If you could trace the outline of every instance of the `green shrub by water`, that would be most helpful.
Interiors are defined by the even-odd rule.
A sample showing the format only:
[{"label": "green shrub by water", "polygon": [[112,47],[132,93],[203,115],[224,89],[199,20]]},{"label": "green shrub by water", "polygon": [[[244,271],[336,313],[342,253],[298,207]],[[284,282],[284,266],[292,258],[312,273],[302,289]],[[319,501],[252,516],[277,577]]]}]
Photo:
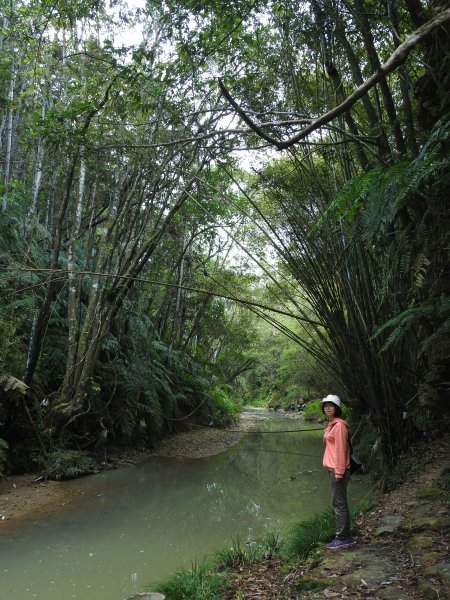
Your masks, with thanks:
[{"label": "green shrub by water", "polygon": [[224,594],[230,587],[225,574],[212,571],[205,562],[201,565],[193,565],[191,569],[184,569],[174,574],[166,581],[156,586],[157,591],[167,596],[168,600],[221,600]]},{"label": "green shrub by water", "polygon": [[244,544],[238,539],[236,539],[230,548],[221,550],[215,555],[215,566],[220,569],[225,567],[232,568],[238,567],[253,562],[262,556],[259,546],[256,545],[248,546]]},{"label": "green shrub by water", "polygon": [[213,421],[215,426],[226,425],[234,422],[241,410],[241,406],[233,395],[231,387],[224,384],[220,386],[216,386],[212,391],[213,402],[210,415]]},{"label": "green shrub by water", "polygon": [[93,459],[80,451],[70,450],[59,450],[52,453],[45,458],[41,458],[40,462],[44,473],[48,479],[61,480],[75,478],[85,474],[95,472],[96,466]]},{"label": "green shrub by water", "polygon": [[270,532],[260,543],[254,543],[251,545],[244,544],[238,539],[234,540],[230,548],[221,550],[216,553],[214,561],[215,568],[219,569],[226,568],[234,568],[251,563],[269,556],[276,552],[280,545],[279,535]]},{"label": "green shrub by water", "polygon": [[303,560],[307,558],[311,552],[317,548],[319,544],[327,541],[334,536],[335,530],[335,515],[333,510],[329,508],[307,520],[297,523],[292,526],[287,538],[283,545],[283,551],[287,556]]},{"label": "green shrub by water", "polygon": [[321,408],[321,404],[319,400],[313,402],[309,402],[304,408],[303,415],[306,420],[318,420],[324,417]]}]

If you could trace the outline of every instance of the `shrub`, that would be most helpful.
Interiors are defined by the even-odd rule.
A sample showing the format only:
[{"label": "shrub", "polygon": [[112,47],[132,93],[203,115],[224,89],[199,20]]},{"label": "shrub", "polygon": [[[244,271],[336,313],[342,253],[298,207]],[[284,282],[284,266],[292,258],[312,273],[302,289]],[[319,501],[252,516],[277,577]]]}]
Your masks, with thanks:
[{"label": "shrub", "polygon": [[79,451],[69,450],[59,450],[52,453],[42,461],[43,472],[47,478],[56,480],[71,479],[90,473],[95,472],[96,468],[94,460],[85,454]]},{"label": "shrub", "polygon": [[304,561],[319,544],[329,540],[335,534],[335,515],[333,510],[329,508],[307,520],[297,523],[293,525],[285,542],[283,548],[287,555]]},{"label": "shrub", "polygon": [[234,420],[240,412],[241,408],[237,401],[232,396],[230,387],[225,385],[214,387],[212,394],[212,401],[210,404],[210,416],[215,425],[226,425],[234,422]]},{"label": "shrub", "polygon": [[167,581],[157,585],[156,589],[167,596],[171,600],[221,600],[229,587],[225,574],[213,573],[206,563],[199,566],[194,564],[190,569],[184,569],[171,576]]},{"label": "shrub", "polygon": [[321,409],[321,405],[319,400],[313,402],[309,402],[304,408],[303,413],[305,420],[318,420],[324,417]]},{"label": "shrub", "polygon": [[220,550],[215,557],[215,564],[216,568],[226,568],[224,567],[235,568],[253,562],[263,556],[262,547],[258,545],[254,545],[245,547],[239,539],[232,542],[232,548]]}]

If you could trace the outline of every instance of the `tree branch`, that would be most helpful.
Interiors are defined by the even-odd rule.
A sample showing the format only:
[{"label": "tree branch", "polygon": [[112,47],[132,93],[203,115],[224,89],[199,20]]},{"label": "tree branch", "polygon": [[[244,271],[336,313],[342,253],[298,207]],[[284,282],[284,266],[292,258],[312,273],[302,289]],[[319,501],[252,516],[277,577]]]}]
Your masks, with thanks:
[{"label": "tree branch", "polygon": [[232,97],[220,79],[218,83],[223,95],[246,124],[259,136],[281,150],[291,147],[306,137],[311,133],[347,111],[363,96],[380,81],[406,61],[409,54],[415,46],[439,27],[450,21],[450,9],[447,9],[415,31],[401,44],[397,48],[380,68],[358,87],[355,91],[336,107],[314,119],[306,126],[291,137],[285,140],[280,140],[269,135],[246,114]]}]

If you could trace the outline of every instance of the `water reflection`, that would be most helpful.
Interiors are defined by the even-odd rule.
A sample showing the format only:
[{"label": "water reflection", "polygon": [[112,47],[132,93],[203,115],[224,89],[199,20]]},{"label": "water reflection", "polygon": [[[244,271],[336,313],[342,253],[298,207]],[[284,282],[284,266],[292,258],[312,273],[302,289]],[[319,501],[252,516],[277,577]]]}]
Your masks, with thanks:
[{"label": "water reflection", "polygon": [[[30,597],[45,600],[68,600],[72,598],[87,600],[119,600],[144,589],[149,582],[163,578],[169,573],[229,544],[238,536],[244,541],[254,541],[269,531],[280,532],[292,522],[312,515],[329,504],[328,481],[321,468],[322,445],[320,432],[303,433],[249,434],[236,446],[225,453],[204,459],[183,461],[155,457],[135,468],[106,472],[74,483],[85,490],[87,498],[42,522],[18,530],[8,539],[0,538],[0,599],[23,600]],[[300,429],[299,422],[269,420],[261,423],[261,430]],[[363,493],[362,485],[354,482],[350,487],[350,497],[355,499]]]}]

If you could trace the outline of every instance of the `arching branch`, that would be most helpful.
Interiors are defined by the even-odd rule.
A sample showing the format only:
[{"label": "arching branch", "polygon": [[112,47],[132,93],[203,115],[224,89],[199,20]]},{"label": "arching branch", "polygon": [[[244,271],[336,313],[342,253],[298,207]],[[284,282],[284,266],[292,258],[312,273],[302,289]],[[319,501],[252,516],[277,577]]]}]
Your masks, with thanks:
[{"label": "arching branch", "polygon": [[423,25],[412,34],[401,44],[397,48],[380,68],[359,86],[343,101],[336,107],[314,119],[294,135],[286,140],[280,140],[269,135],[245,113],[233,98],[220,79],[218,83],[223,95],[241,118],[256,134],[276,147],[280,150],[288,148],[299,142],[313,132],[347,111],[361,98],[380,81],[406,61],[409,54],[415,46],[439,27],[450,21],[450,9],[447,9],[434,18]]}]

